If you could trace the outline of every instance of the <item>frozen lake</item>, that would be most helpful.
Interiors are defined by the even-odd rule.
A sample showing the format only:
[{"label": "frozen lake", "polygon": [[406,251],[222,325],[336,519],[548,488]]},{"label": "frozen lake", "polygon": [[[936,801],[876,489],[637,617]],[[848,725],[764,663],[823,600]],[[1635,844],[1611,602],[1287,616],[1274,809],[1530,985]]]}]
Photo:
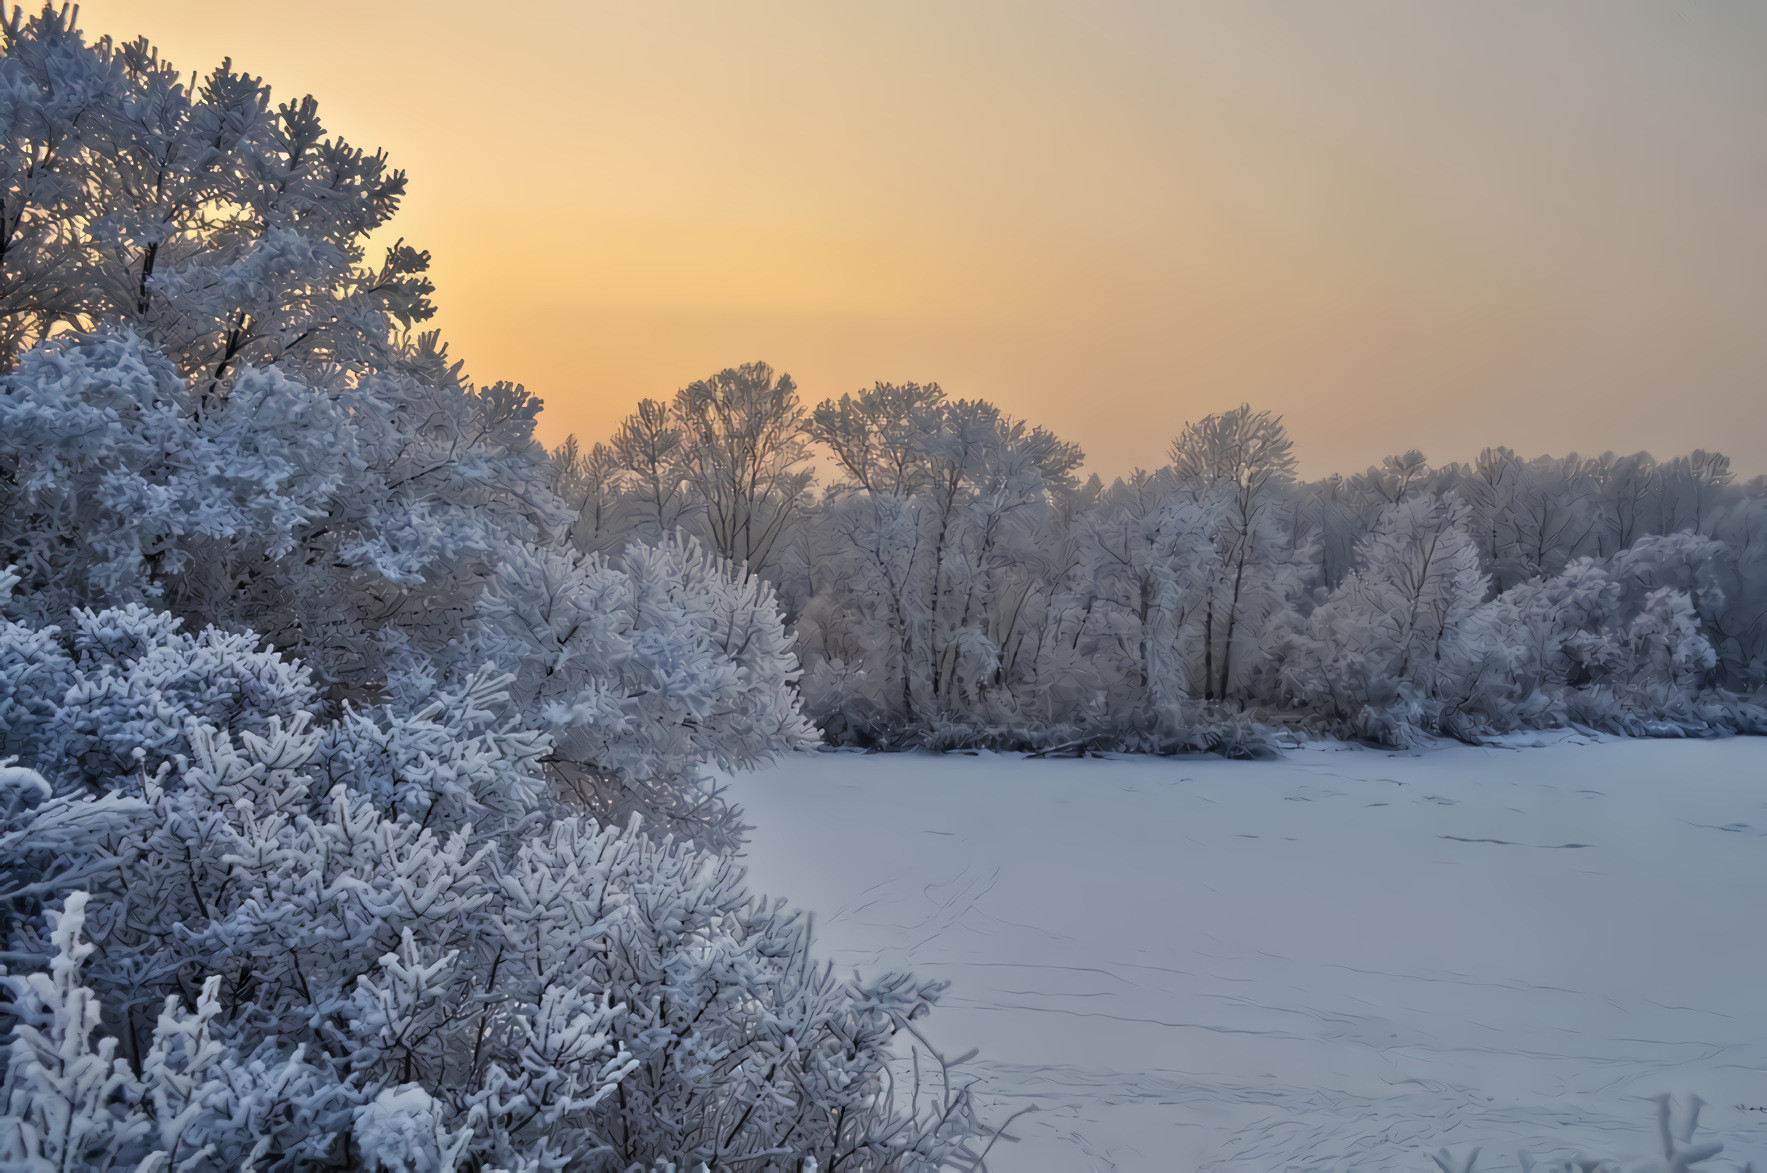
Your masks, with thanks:
[{"label": "frozen lake", "polygon": [[1341,747],[1304,748],[1270,763],[1194,758],[1031,761],[1012,756],[807,754],[731,783],[755,828],[748,852],[753,887],[815,911],[819,953],[846,968],[906,967],[952,983],[928,1033],[953,1055],[973,1047],[995,1119],[1035,1102],[990,1163],[999,1170],[1429,1170],[1436,1146],[1487,1146],[1481,1170],[1515,1170],[1518,1147],[1553,1156],[1555,1138],[1621,1157],[1648,1151],[1655,1093],[1698,1094],[1708,1102],[1702,1135],[1727,1142],[1726,1154],[1703,1167],[1722,1172],[1767,1155],[1767,739],[1591,743],[1576,737],[1533,748],[1442,747],[1408,755]]}]

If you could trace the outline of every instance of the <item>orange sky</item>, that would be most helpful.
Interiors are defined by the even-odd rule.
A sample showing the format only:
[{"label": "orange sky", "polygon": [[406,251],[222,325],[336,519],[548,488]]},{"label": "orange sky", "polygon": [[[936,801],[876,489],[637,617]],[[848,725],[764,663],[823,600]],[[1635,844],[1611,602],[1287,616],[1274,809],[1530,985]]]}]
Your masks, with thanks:
[{"label": "orange sky", "polygon": [[1735,3],[1114,3],[712,0],[487,4],[450,0],[84,0],[88,33],[147,34],[182,68],[207,68],[227,54],[288,97],[314,92],[330,125],[363,147],[383,146],[413,181],[397,231],[434,254],[442,330],[475,378],[520,380],[545,399],[544,436],[602,438],[631,406],[725,366],[761,358],[793,373],[811,401],[885,380],[939,380],[952,394],[982,396],[1082,444],[1100,473],[1156,464],[1183,421],[1247,400],[1286,414],[1308,474],[1355,469],[1410,446],[1443,463],[1500,443],[1528,452],[1723,449],[1746,475],[1767,471],[1767,4]]}]

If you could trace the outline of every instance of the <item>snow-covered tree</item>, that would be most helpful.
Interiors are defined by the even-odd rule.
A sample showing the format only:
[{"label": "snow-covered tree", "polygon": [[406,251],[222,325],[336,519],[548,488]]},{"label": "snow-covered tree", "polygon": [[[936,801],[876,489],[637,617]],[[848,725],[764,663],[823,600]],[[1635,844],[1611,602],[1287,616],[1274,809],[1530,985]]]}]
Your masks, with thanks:
[{"label": "snow-covered tree", "polygon": [[805,418],[792,378],[761,362],[726,369],[680,390],[671,402],[645,398],[606,443],[584,450],[574,436],[553,453],[556,485],[578,514],[572,537],[583,550],[614,553],[630,540],[656,541],[682,528],[700,537],[718,554],[757,573],[777,574],[780,557],[806,502],[806,492],[813,478],[804,428]]},{"label": "snow-covered tree", "polygon": [[1219,566],[1205,601],[1201,627],[1201,671],[1195,690],[1204,700],[1244,699],[1260,691],[1259,677],[1269,661],[1262,638],[1304,589],[1310,576],[1311,552],[1294,548],[1292,518],[1284,508],[1296,467],[1293,445],[1279,417],[1244,406],[1188,424],[1171,447],[1173,473],[1182,492],[1199,502],[1217,497],[1225,503],[1215,530]]},{"label": "snow-covered tree", "polygon": [[1299,700],[1361,735],[1401,739],[1411,727],[1457,730],[1484,717],[1491,695],[1504,684],[1505,659],[1494,610],[1485,604],[1489,584],[1468,527],[1468,506],[1457,498],[1418,493],[1387,507],[1371,532],[1358,544],[1356,567],[1309,617],[1304,632],[1294,638],[1282,667],[1286,686]]},{"label": "snow-covered tree", "polygon": [[1700,615],[1701,603],[1711,611],[1722,605],[1722,595],[1709,571],[1722,553],[1721,544],[1688,531],[1645,538],[1610,559],[1579,558],[1555,576],[1519,584],[1496,599],[1494,616],[1508,649],[1516,717],[1539,724],[1571,719],[1633,733],[1707,727],[1709,720],[1752,727],[1752,716],[1698,715],[1691,708],[1718,662]]},{"label": "snow-covered tree", "polygon": [[146,41],[86,43],[70,6],[46,6],[34,17],[18,4],[0,24],[6,80],[0,113],[0,190],[5,194],[0,245],[0,356],[6,360],[61,329],[115,322],[149,335],[172,357],[203,401],[223,393],[239,370],[270,363],[326,382],[347,373],[385,369],[400,356],[400,331],[431,316],[426,255],[399,242],[376,264],[366,263],[367,239],[393,215],[405,190],[404,174],[325,131],[313,99],[273,104],[267,85],[225,63],[199,81],[163,60]]},{"label": "snow-covered tree", "polygon": [[[914,727],[923,717],[1008,721],[1033,684],[1040,613],[1057,566],[1051,552],[1061,538],[1061,502],[1072,491],[1079,450],[980,401],[948,401],[937,387],[879,385],[868,392],[821,404],[812,415],[812,433],[836,453],[846,476],[819,522],[812,577],[819,598],[802,617],[807,651],[843,665],[817,674],[818,701],[831,680],[864,684],[866,694],[851,703],[890,714],[888,720]],[[830,694],[825,701],[837,709],[848,701]]]},{"label": "snow-covered tree", "polygon": [[1051,682],[1045,696],[1064,702],[1070,712],[1078,712],[1086,699],[1078,690],[1092,688],[1107,712],[1155,723],[1178,702],[1197,698],[1194,683],[1200,679],[1200,633],[1212,586],[1221,579],[1221,565],[1215,537],[1226,502],[1221,494],[1200,499],[1177,489],[1170,471],[1157,474],[1138,473],[1102,491],[1092,506],[1073,517],[1070,564],[1052,603],[1043,640],[1039,676]]},{"label": "snow-covered tree", "polygon": [[[192,629],[257,630],[311,672],[322,716],[384,700],[405,657],[425,660],[439,681],[461,688],[488,657],[519,658],[508,618],[546,609],[549,566],[585,537],[582,495],[567,504],[552,488],[563,482],[532,434],[541,403],[512,384],[473,387],[434,336],[409,333],[429,313],[422,255],[398,245],[380,269],[365,267],[364,241],[396,211],[404,181],[385,161],[325,135],[312,99],[275,106],[264,83],[224,65],[194,88],[145,44],[86,43],[70,10],[11,11],[6,18],[1,149],[11,244],[0,251],[0,320],[13,361],[0,371],[0,561],[15,565],[37,624],[70,624],[75,611],[141,605],[178,615]],[[597,793],[598,811],[635,811],[721,846],[730,844],[736,814],[698,788],[700,764],[747,765],[806,743],[791,686],[795,666],[777,624],[739,654],[703,634],[713,614],[745,631],[754,608],[776,607],[775,598],[747,594],[741,569],[692,556],[633,552],[603,573],[672,600],[644,611],[636,653],[607,662],[575,655],[556,665],[548,695],[583,714],[621,674],[669,678],[667,686],[627,682],[615,709],[648,688],[667,695],[649,722],[625,716],[562,740],[547,769],[555,786]],[[702,670],[742,702],[670,711]],[[518,719],[532,730],[553,729],[531,697],[518,698]],[[48,271],[73,276],[61,301],[45,292]],[[656,568],[673,558],[680,582],[655,588]]]},{"label": "snow-covered tree", "polygon": [[552,489],[575,515],[568,532],[569,542],[584,552],[612,554],[622,547],[633,528],[633,499],[628,489],[628,475],[617,452],[607,443],[595,443],[584,451],[574,434],[551,453]]},{"label": "snow-covered tree", "polygon": [[1718,553],[1704,569],[1710,581],[1707,595],[1710,605],[1702,610],[1702,620],[1707,623],[1718,660],[1717,678],[1725,687],[1742,692],[1758,692],[1767,687],[1767,479],[1758,478],[1713,519],[1712,536],[1719,541]]},{"label": "snow-covered tree", "polygon": [[679,391],[672,411],[683,433],[682,472],[702,510],[702,524],[713,551],[758,573],[771,566],[780,542],[795,519],[813,474],[804,465],[810,455],[802,430],[804,417],[791,376],[759,362],[726,369]]},{"label": "snow-covered tree", "polygon": [[674,531],[697,510],[687,491],[687,435],[669,403],[646,398],[622,423],[607,447],[614,458],[633,506],[627,526],[652,539]]}]

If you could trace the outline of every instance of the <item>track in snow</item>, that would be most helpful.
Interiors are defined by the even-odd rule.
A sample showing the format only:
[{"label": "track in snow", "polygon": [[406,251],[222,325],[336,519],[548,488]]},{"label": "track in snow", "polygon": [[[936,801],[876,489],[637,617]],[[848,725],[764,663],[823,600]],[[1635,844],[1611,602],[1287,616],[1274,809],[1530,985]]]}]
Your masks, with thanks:
[{"label": "track in snow", "polygon": [[929,1030],[952,1053],[981,1048],[973,1066],[997,1118],[1035,1102],[991,1164],[1001,1170],[1155,1169],[1245,1173],[1297,1170],[1427,1170],[1436,1147],[1486,1145],[1491,1171],[1513,1169],[1518,1147],[1549,1155],[1556,1140],[1628,1157],[1646,1151],[1658,1091],[1704,1096],[1706,1132],[1728,1143],[1716,1171],[1767,1157],[1767,1110],[1767,1078],[1767,739],[1592,743],[1576,738],[1532,748],[1445,747],[1408,755],[1339,747],[1304,748],[1272,763],[1205,758],[1029,760],[1011,756],[807,754],[731,783],[755,828],[748,851],[753,886],[814,911],[820,952],[845,968],[905,967],[952,983]]}]

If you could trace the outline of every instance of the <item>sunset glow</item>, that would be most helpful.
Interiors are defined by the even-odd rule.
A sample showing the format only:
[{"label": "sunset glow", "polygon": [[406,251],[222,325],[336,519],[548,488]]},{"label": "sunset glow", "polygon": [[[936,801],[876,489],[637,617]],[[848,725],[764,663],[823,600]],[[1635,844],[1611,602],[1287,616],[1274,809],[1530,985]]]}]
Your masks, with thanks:
[{"label": "sunset glow", "polygon": [[518,379],[545,399],[544,436],[604,436],[641,396],[662,396],[718,368],[761,358],[794,375],[811,402],[883,380],[939,380],[953,395],[982,396],[1078,442],[1105,477],[1157,462],[1184,421],[1245,401],[1286,415],[1307,475],[1354,469],[1413,446],[1442,463],[1503,443],[1528,452],[1723,449],[1745,478],[1767,470],[1767,398],[1761,394],[1767,269],[1765,12],[1754,4],[948,5],[471,3],[315,0],[298,22],[277,7],[215,0],[87,0],[87,28],[149,35],[181,67],[206,71],[225,56],[271,80],[280,99],[315,92],[330,126],[361,146],[385,148],[412,180],[397,232],[433,253],[443,334],[478,380]]}]

